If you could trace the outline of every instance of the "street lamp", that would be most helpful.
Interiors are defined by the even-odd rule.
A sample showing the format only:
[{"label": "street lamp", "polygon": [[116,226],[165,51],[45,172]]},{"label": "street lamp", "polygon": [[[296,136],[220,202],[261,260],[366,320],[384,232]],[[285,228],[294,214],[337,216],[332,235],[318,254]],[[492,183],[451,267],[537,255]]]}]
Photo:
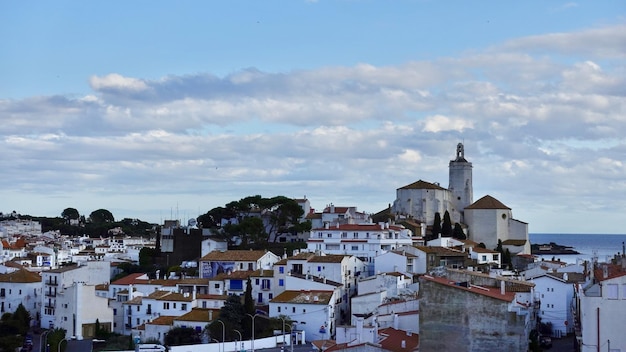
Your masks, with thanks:
[{"label": "street lamp", "polygon": [[64,340],[65,341],[67,342],[67,339],[64,337],[58,344],[58,346],[57,351],[60,352],[61,350],[61,346]]},{"label": "street lamp", "polygon": [[[240,339],[242,348],[241,349],[243,352],[243,340],[241,332],[235,329],[232,330],[234,331],[239,335],[239,339]],[[235,341],[235,352],[237,349],[237,341]]]},{"label": "street lamp", "polygon": [[253,315],[246,313],[246,315],[250,316],[252,319],[252,339],[251,348],[252,352],[256,351],[255,350],[254,346],[255,334],[255,323],[254,319],[259,315],[258,313]]},{"label": "street lamp", "polygon": [[222,350],[223,352],[225,351],[225,347],[224,343],[225,339],[225,325],[223,321],[221,320],[217,320],[217,322],[221,323],[223,328],[222,345]]},{"label": "street lamp", "polygon": [[[40,337],[39,346],[40,352],[45,347],[43,343],[45,341],[47,344],[47,334],[52,330],[47,330],[41,334]],[[43,339],[44,335],[46,337],[44,341]],[[45,352],[45,349],[44,350]]]},{"label": "street lamp", "polygon": [[294,350],[294,338],[293,333],[294,325],[297,323],[290,323],[286,324],[290,327],[290,344],[291,352],[295,351]]}]

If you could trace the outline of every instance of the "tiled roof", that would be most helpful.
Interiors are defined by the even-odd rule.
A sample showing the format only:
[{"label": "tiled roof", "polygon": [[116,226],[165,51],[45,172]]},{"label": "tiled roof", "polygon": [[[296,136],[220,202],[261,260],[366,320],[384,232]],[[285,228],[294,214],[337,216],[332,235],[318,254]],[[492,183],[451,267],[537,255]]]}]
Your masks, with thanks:
[{"label": "tiled roof", "polygon": [[334,291],[296,291],[286,290],[271,300],[271,303],[279,303],[316,304],[327,305],[330,301]]},{"label": "tiled roof", "polygon": [[206,255],[199,260],[204,261],[256,261],[263,257],[267,252],[263,250],[229,250],[225,251],[215,250]]},{"label": "tiled roof", "polygon": [[477,253],[489,253],[494,254],[499,253],[499,252],[492,250],[484,248],[477,246],[475,248],[474,246],[472,250]]},{"label": "tiled roof", "polygon": [[347,255],[317,255],[312,257],[307,261],[310,263],[341,263]]},{"label": "tiled roof", "polygon": [[134,284],[137,278],[142,277],[140,276],[146,275],[143,273],[134,273],[123,277],[111,283],[113,285],[123,285]]},{"label": "tiled roof", "polygon": [[502,295],[500,288],[471,285],[467,287],[459,285],[455,282],[442,277],[435,277],[427,275],[423,275],[419,278],[429,281],[444,285],[468,292],[474,293],[504,301],[511,302],[515,299],[516,292],[506,291]]},{"label": "tiled roof", "polygon": [[397,225],[389,225],[389,229],[381,228],[381,224],[340,224],[336,225],[332,225],[327,228],[323,227],[312,229],[312,231],[373,231],[371,232],[391,230],[399,231],[404,229],[404,227]]},{"label": "tiled roof", "polygon": [[525,245],[527,241],[522,239],[509,239],[502,242],[502,245],[519,246],[523,246]]},{"label": "tiled roof", "polygon": [[210,279],[210,281],[220,281],[233,279],[238,280],[246,279],[250,277],[255,272],[253,271],[249,271],[237,270],[239,271],[227,272],[221,273]]},{"label": "tiled roof", "polygon": [[[397,352],[412,351],[416,350],[416,349],[419,344],[419,335],[414,332],[409,333],[409,332],[402,330],[397,330],[393,328],[389,327],[387,328],[383,328],[378,331],[380,339],[379,343],[384,350]],[[402,347],[402,342],[406,343],[404,347]]]},{"label": "tiled roof", "polygon": [[433,246],[414,246],[418,249],[428,254],[436,254],[442,256],[465,256],[467,255],[463,252],[457,250],[453,250],[445,247]]},{"label": "tiled roof", "polygon": [[194,308],[192,310],[185,314],[181,316],[176,318],[175,320],[180,321],[187,321],[210,322],[209,317],[209,311],[212,311],[212,316],[213,320],[219,318],[220,310],[221,309]]},{"label": "tiled roof", "polygon": [[0,274],[0,282],[13,283],[30,283],[41,282],[42,278],[37,273],[31,272],[25,269],[19,269],[13,272],[4,274]]},{"label": "tiled roof", "polygon": [[141,305],[142,303],[142,296],[137,296],[139,297],[134,297],[134,298],[125,302],[122,303],[125,305]]},{"label": "tiled roof", "polygon": [[398,189],[431,189],[442,190],[446,190],[446,189],[437,184],[421,180],[419,180],[415,182],[408,185],[406,185]]},{"label": "tiled roof", "polygon": [[170,326],[172,325],[174,320],[178,318],[177,316],[164,316],[162,315],[152,320],[151,322],[147,323],[148,324],[155,325]]},{"label": "tiled roof", "polygon": [[498,200],[491,196],[487,195],[478,200],[467,207],[464,209],[507,209],[511,209],[505,205]]}]

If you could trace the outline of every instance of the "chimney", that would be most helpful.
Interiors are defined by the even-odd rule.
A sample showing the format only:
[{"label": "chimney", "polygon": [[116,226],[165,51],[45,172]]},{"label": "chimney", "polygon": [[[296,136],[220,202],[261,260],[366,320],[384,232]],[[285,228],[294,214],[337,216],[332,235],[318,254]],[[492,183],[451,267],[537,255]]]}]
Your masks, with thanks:
[{"label": "chimney", "polygon": [[401,348],[404,349],[406,348],[406,340],[402,340],[401,343]]},{"label": "chimney", "polygon": [[563,275],[563,280],[567,282],[568,280],[568,275],[569,274],[565,273]]},{"label": "chimney", "polygon": [[197,292],[197,289],[195,285],[192,292],[193,292],[192,298],[195,302],[196,298]]},{"label": "chimney", "polygon": [[213,321],[213,313],[212,309],[209,309],[209,320],[210,322]]},{"label": "chimney", "polygon": [[[363,336],[363,331],[364,319],[361,317],[357,317],[356,322],[356,335],[359,337]],[[361,342],[360,340],[359,342]]]},{"label": "chimney", "polygon": [[505,283],[503,279],[501,282],[500,280],[500,287],[501,295],[505,295],[506,290],[505,289]]}]

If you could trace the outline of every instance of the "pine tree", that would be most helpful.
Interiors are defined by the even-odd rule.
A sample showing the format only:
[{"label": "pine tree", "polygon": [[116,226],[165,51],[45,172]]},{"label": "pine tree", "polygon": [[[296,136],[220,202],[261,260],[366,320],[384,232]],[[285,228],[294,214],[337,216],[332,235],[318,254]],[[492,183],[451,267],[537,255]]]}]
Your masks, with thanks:
[{"label": "pine tree", "polygon": [[455,224],[452,237],[461,240],[465,240],[467,237],[464,232],[460,224],[457,222]]},{"label": "pine tree", "polygon": [[451,220],[449,212],[446,210],[444,214],[442,227],[441,228],[442,237],[451,237],[453,232]]},{"label": "pine tree", "polygon": [[441,233],[441,217],[438,211],[435,214],[434,221],[432,227],[431,236],[426,240],[430,240],[438,238],[440,233]]}]

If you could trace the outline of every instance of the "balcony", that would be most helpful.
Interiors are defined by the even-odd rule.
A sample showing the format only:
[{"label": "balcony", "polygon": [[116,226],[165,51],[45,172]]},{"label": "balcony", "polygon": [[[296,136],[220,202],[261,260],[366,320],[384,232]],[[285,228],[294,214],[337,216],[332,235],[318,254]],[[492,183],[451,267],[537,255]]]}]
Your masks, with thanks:
[{"label": "balcony", "polygon": [[45,295],[47,297],[56,297],[56,292],[46,292]]},{"label": "balcony", "polygon": [[52,281],[50,280],[44,283],[47,285],[52,286],[58,286],[57,282],[56,281]]},{"label": "balcony", "polygon": [[55,308],[55,304],[53,303],[47,303],[43,306],[46,308],[54,309]]}]

